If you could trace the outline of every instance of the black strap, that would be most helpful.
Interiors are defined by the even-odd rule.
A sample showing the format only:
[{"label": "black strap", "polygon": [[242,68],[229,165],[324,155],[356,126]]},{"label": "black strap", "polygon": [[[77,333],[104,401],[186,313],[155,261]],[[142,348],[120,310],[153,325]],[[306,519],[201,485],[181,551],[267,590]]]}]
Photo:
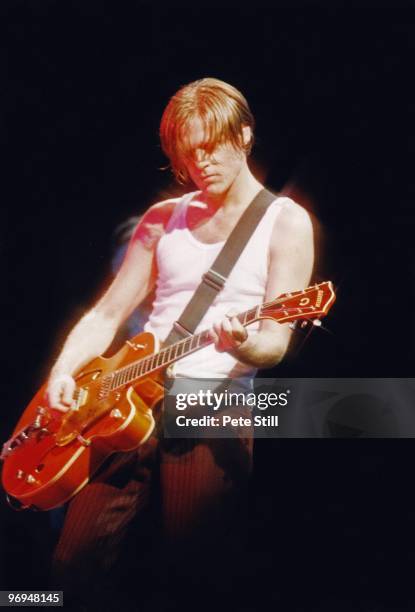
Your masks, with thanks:
[{"label": "black strap", "polygon": [[235,226],[210,269],[203,275],[202,280],[178,319],[173,326],[163,345],[167,346],[184,337],[192,335],[218,293],[224,286],[231,271],[263,216],[269,205],[278,197],[266,189],[262,189],[246,209]]}]

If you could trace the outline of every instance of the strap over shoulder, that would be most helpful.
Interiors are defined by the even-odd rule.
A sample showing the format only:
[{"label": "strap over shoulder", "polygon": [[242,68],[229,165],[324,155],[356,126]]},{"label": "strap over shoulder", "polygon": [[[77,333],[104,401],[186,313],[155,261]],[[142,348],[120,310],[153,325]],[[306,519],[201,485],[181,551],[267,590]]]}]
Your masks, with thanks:
[{"label": "strap over shoulder", "polygon": [[193,333],[217,295],[223,288],[229,275],[270,204],[278,197],[266,189],[262,189],[247,207],[225,243],[210,269],[202,276],[202,280],[178,319],[174,324],[165,341],[164,346],[171,344],[184,337],[189,336]]}]

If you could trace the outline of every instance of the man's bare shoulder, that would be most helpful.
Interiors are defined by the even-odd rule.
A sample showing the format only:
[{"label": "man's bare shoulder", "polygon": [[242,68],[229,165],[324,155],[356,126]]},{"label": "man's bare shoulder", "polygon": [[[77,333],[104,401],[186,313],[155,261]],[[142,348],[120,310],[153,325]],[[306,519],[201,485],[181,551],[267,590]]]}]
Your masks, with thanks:
[{"label": "man's bare shoulder", "polygon": [[173,212],[182,198],[178,197],[161,201],[154,204],[145,212],[138,224],[134,232],[132,242],[139,241],[147,248],[153,248],[165,231]]},{"label": "man's bare shoulder", "polygon": [[167,224],[174,210],[182,198],[176,197],[160,201],[150,206],[143,216],[142,222],[151,223],[160,223]]},{"label": "man's bare shoulder", "polygon": [[270,264],[273,268],[277,278],[282,279],[282,286],[274,283],[273,290],[281,291],[293,290],[306,286],[309,281],[312,271],[314,259],[314,237],[313,226],[310,215],[305,208],[290,198],[284,196],[280,202],[282,208],[276,218],[272,232],[270,248]]},{"label": "man's bare shoulder", "polygon": [[312,231],[312,221],[309,213],[305,208],[288,196],[281,196],[278,201],[282,205],[282,209],[276,220],[274,227],[274,232],[292,232],[307,233]]}]

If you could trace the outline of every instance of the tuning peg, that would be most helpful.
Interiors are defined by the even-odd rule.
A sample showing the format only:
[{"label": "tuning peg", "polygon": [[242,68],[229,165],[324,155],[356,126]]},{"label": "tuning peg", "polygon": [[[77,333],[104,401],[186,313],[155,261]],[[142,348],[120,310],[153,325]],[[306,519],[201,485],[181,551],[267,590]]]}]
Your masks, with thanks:
[{"label": "tuning peg", "polygon": [[289,325],[289,327],[291,330],[295,330],[298,325],[298,320],[294,320],[296,321],[292,321]]},{"label": "tuning peg", "polygon": [[309,323],[307,320],[303,320],[305,321],[302,321],[301,325],[301,329],[303,329],[307,327]]},{"label": "tuning peg", "polygon": [[319,327],[323,324],[322,323],[321,320],[317,319],[314,319],[313,322],[312,322],[314,326]]}]

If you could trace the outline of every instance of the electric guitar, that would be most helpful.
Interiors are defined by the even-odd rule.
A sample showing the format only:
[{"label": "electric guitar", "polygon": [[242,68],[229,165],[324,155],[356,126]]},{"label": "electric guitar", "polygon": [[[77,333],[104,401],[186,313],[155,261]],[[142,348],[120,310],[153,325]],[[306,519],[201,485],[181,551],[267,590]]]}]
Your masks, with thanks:
[{"label": "electric guitar", "polygon": [[[114,452],[132,450],[147,441],[155,426],[153,408],[164,397],[163,373],[172,363],[212,343],[208,329],[160,349],[153,333],[143,332],[128,340],[118,352],[109,358],[98,357],[87,364],[75,376],[76,388],[72,405],[66,413],[50,408],[46,398],[46,382],[38,391],[23,413],[11,437],[4,445],[0,457],[3,461],[2,482],[10,503],[17,509],[32,508],[47,510],[62,504],[82,489],[106,458]],[[312,320],[315,325],[319,325],[321,317],[325,316],[335,300],[335,293],[331,282],[325,282],[300,291],[285,294],[238,315],[239,321],[245,326],[259,320],[268,318],[282,323]]]}]

